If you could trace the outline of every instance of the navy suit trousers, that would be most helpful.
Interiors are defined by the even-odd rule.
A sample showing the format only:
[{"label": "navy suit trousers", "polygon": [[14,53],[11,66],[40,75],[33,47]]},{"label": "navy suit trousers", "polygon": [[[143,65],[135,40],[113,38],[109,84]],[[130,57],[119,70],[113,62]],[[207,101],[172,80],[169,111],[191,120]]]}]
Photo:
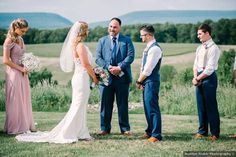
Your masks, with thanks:
[{"label": "navy suit trousers", "polygon": [[216,98],[217,82],[217,76],[215,72],[206,78],[202,80],[202,84],[201,85],[196,87],[196,93],[197,103],[199,122],[199,128],[198,133],[204,135],[208,135],[208,123],[210,126],[210,130],[211,134],[216,136],[219,137],[220,131],[220,121],[218,107]]},{"label": "navy suit trousers", "polygon": [[99,86],[101,95],[101,99],[100,118],[100,126],[102,131],[105,131],[110,132],[111,128],[111,121],[112,117],[113,105],[115,98],[116,98],[118,113],[118,117],[121,134],[122,133],[126,131],[130,131],[129,119],[128,114],[128,103],[129,87],[129,83],[121,83],[119,80],[119,78],[113,77],[111,84],[108,86],[101,85]]},{"label": "navy suit trousers", "polygon": [[146,130],[145,130],[148,135],[154,137],[158,138],[160,140],[162,139],[161,132],[162,125],[161,120],[161,115],[159,105],[159,97],[160,81],[152,82],[153,81],[145,83],[145,87],[143,93],[144,109],[147,122],[148,126]]}]

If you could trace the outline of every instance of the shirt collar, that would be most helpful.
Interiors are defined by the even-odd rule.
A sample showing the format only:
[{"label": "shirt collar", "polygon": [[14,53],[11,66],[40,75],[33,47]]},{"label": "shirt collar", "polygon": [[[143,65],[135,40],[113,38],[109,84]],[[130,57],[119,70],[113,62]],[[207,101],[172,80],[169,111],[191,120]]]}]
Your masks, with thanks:
[{"label": "shirt collar", "polygon": [[212,38],[211,38],[202,44],[206,49],[213,45],[214,44],[214,40],[213,42]]},{"label": "shirt collar", "polygon": [[[116,41],[119,37],[119,34],[118,34],[114,37],[116,37]],[[113,37],[114,36],[110,36],[111,41]]]},{"label": "shirt collar", "polygon": [[147,47],[149,47],[154,43],[157,41],[154,39],[152,40],[147,43]]}]

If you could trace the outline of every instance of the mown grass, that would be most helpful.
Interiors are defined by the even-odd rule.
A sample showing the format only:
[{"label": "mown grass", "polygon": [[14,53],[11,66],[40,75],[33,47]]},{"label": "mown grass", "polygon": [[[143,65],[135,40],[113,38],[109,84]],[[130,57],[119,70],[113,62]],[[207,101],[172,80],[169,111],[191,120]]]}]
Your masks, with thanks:
[{"label": "mown grass", "polygon": [[[36,55],[42,57],[59,57],[60,55],[62,44],[63,43],[49,43],[47,44],[30,44],[26,45],[27,52],[32,52]],[[162,47],[164,54],[164,56],[171,56],[189,53],[194,52],[199,44],[197,43],[160,43],[161,48]],[[147,44],[139,42],[134,42],[134,46],[136,51],[136,58],[140,58],[142,57],[142,53]],[[97,42],[88,42],[86,44],[94,55],[96,50]],[[219,45],[219,46],[222,51],[227,50],[231,48],[236,49],[236,46],[234,45]],[[2,50],[3,52],[2,46],[1,44],[0,47],[0,54],[2,57]]]},{"label": "mown grass", "polygon": [[[145,140],[141,138],[146,127],[146,122],[143,114],[130,114],[130,119],[131,129],[133,133],[133,136],[127,137],[120,135],[117,119],[117,114],[114,113],[112,122],[113,126],[111,135],[103,137],[98,136],[99,128],[99,113],[88,113],[88,125],[91,135],[96,139],[92,141],[81,141],[71,144],[59,144],[37,143],[29,143],[19,142],[14,139],[14,136],[7,135],[2,132],[0,134],[0,156],[29,157],[29,156],[40,157],[49,157],[53,156],[62,157],[66,156],[75,157],[79,156],[88,157],[94,156],[95,157],[104,157],[102,156],[116,157],[120,156],[125,157],[157,157],[161,156],[168,157],[183,156],[183,151],[236,151],[235,140],[228,138],[228,134],[236,133],[236,119],[221,118],[221,136],[220,140],[213,142],[206,139],[198,140],[192,138],[192,135],[196,132],[198,125],[197,116],[182,116],[164,115],[162,116],[163,124],[163,141],[155,143],[149,143]],[[43,131],[52,129],[62,118],[66,113],[60,113],[34,112],[35,121],[38,123],[38,129]],[[2,130],[5,112],[0,112],[0,130]]]},{"label": "mown grass", "polygon": [[[27,51],[28,52],[32,52],[36,55],[42,57],[59,57],[60,55],[62,44],[63,43],[52,43],[48,44],[32,44],[26,45]],[[172,43],[160,43],[161,46],[164,51],[164,55],[166,56],[183,54],[193,52],[196,48],[198,44],[188,44],[182,43],[178,44]],[[142,55],[143,49],[145,48],[146,44],[138,42],[135,42],[134,45],[136,52],[136,58],[140,58]],[[86,44],[94,55],[95,55],[96,48],[97,44],[96,42],[88,42],[90,43],[86,43]],[[2,55],[2,46],[0,46],[0,55]]]},{"label": "mown grass", "polygon": [[[49,44],[34,44],[26,45],[27,51],[28,52],[32,52],[37,56],[49,58],[55,57],[59,59],[62,43],[51,43]],[[194,52],[198,44],[178,43],[160,43],[164,53],[164,56],[173,56]],[[45,67],[52,71],[55,80],[58,80],[60,84],[65,84],[71,79],[72,75],[72,73],[66,74],[62,72],[59,66],[59,64],[54,64],[49,62],[47,65],[42,65],[43,69]],[[132,67],[133,75],[136,76],[139,71],[141,62],[140,58],[141,58],[143,50],[145,47],[145,43],[135,42],[134,44],[136,52],[134,64],[133,62]],[[177,69],[178,70],[182,70],[187,67],[192,65],[193,64],[191,61],[191,65],[188,61],[187,63],[183,62],[184,63],[179,63],[175,65],[174,65]],[[94,56],[95,56],[96,47],[97,43],[95,42],[89,42],[91,43],[86,43],[87,45],[90,49]],[[221,51],[232,49],[236,49],[236,45],[220,45]],[[4,79],[4,65],[3,67],[2,62],[0,59],[0,79]],[[0,46],[0,56],[2,56],[2,50],[3,52],[2,46]]]},{"label": "mown grass", "polygon": [[[160,98],[160,105],[162,113],[175,114],[191,114],[194,116],[183,116],[165,115],[162,117],[163,121],[163,133],[164,139],[162,142],[151,144],[140,138],[146,128],[146,124],[142,108],[135,109],[130,111],[130,124],[134,135],[130,137],[125,137],[119,134],[119,131],[116,112],[113,116],[113,122],[112,135],[105,137],[100,137],[96,134],[99,132],[99,112],[89,112],[88,117],[88,125],[92,135],[96,139],[93,141],[80,141],[76,143],[62,145],[43,143],[29,143],[17,142],[13,137],[0,132],[0,156],[37,156],[84,156],[89,156],[134,157],[145,156],[149,157],[156,156],[183,156],[183,151],[235,151],[235,140],[229,139],[227,135],[236,133],[236,117],[232,116],[236,114],[236,96],[235,89],[230,86],[218,87],[218,97],[219,109],[223,118],[221,118],[221,139],[216,142],[211,142],[205,139],[201,140],[196,140],[191,137],[196,132],[198,125],[196,113],[196,107],[194,87],[188,86],[182,86],[177,83],[169,90],[161,89]],[[35,112],[34,116],[40,130],[44,131],[52,128],[61,120],[65,113],[43,112]],[[33,52],[37,55],[45,57],[58,57],[60,53],[61,44],[38,44],[36,45],[27,45],[28,52]],[[191,44],[161,44],[165,55],[174,55],[186,53],[194,51],[197,45]],[[58,65],[51,65],[47,68],[54,73],[53,79],[58,80],[60,84],[67,84],[71,77],[72,73],[66,74],[61,71]],[[136,60],[142,56],[142,51],[145,46],[143,43],[134,43],[136,50]],[[141,92],[136,92],[130,101],[139,101],[141,104]],[[139,63],[132,65],[134,78],[137,78],[137,73],[139,70]],[[0,131],[3,129],[5,113],[0,111]],[[95,89],[91,94],[90,102],[99,99],[98,93]],[[87,43],[93,53],[95,53],[96,43]],[[3,73],[4,69],[0,64],[0,79],[4,79]],[[222,50],[236,47],[231,45],[229,46],[220,46]],[[36,91],[39,93],[43,91],[36,89],[32,89],[32,92]],[[188,65],[174,65],[180,68]],[[2,54],[2,47],[0,47],[0,54]],[[57,87],[59,92],[62,87]]]}]

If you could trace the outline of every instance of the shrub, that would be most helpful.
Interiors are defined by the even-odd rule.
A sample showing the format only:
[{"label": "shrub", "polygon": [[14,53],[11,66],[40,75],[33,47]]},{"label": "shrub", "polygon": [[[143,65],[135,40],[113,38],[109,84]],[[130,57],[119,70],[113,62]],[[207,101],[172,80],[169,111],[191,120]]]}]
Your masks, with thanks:
[{"label": "shrub", "polygon": [[71,100],[71,89],[62,87],[47,86],[43,85],[45,86],[36,86],[31,90],[32,96],[32,102],[33,110],[36,111],[67,111],[69,107]]},{"label": "shrub", "polygon": [[55,80],[52,80],[53,74],[52,76],[52,72],[48,71],[46,67],[45,69],[41,70],[42,71],[34,72],[30,73],[29,78],[30,82],[30,86],[33,87],[39,84],[39,82],[42,86],[45,82],[48,85],[56,85],[59,83]]},{"label": "shrub", "polygon": [[236,55],[236,51],[232,49],[228,50],[230,51],[224,51],[219,60],[219,64],[217,74],[218,74],[219,84],[226,84],[231,83],[232,85],[233,81],[233,70],[234,60]]},{"label": "shrub", "polygon": [[5,88],[0,88],[0,111],[5,111]]},{"label": "shrub", "polygon": [[178,84],[180,83],[182,85],[188,85],[192,86],[193,71],[194,70],[190,67],[191,68],[186,68],[186,69],[178,73],[178,75],[176,75],[176,80],[179,81],[175,83]]},{"label": "shrub", "polygon": [[100,103],[100,98],[99,87],[97,86],[92,90],[91,91],[88,103],[91,104],[96,104]]},{"label": "shrub", "polygon": [[[130,85],[129,98],[129,102],[142,102],[143,96],[142,95],[142,91],[140,91],[140,90],[136,88],[136,84],[134,80]],[[136,78],[135,80],[137,80]]]},{"label": "shrub", "polygon": [[197,109],[195,95],[195,91],[193,86],[191,87],[177,84],[172,86],[174,87],[163,95],[160,96],[160,108],[162,112],[163,113],[167,114],[182,115],[186,114],[191,115],[197,114]]},{"label": "shrub", "polygon": [[172,81],[174,77],[177,73],[176,68],[175,70],[174,66],[170,65],[163,65],[162,67],[161,65],[160,72],[161,82],[170,82]]}]

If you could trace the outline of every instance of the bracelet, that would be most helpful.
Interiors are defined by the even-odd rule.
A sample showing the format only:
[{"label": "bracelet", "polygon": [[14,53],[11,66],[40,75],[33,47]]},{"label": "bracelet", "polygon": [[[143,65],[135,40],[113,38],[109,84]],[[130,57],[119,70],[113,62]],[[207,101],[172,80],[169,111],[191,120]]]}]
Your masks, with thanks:
[{"label": "bracelet", "polygon": [[137,84],[142,85],[143,83],[137,80],[136,83]]}]

